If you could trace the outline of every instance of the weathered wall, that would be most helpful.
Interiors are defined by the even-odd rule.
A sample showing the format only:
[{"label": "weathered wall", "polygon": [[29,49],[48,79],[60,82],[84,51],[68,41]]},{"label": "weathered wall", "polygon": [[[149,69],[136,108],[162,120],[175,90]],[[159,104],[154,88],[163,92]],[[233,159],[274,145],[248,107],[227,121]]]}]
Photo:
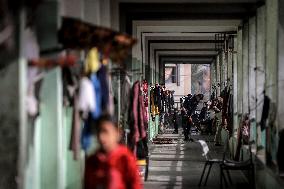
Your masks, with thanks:
[{"label": "weathered wall", "polygon": [[242,33],[243,31],[242,38],[242,78],[242,99],[239,100],[242,100],[242,111],[239,112],[243,114],[248,113],[249,113],[249,96],[248,98],[249,90],[249,58],[249,47],[249,25],[248,21],[246,21],[243,26],[243,28]]},{"label": "weathered wall", "polygon": [[278,6],[278,21],[279,19],[278,26],[278,71],[278,115],[279,131],[283,129],[284,129],[284,84],[284,42],[283,44],[284,38],[284,1],[279,1]]},{"label": "weathered wall", "polygon": [[[256,113],[256,121],[259,123],[261,119],[263,100],[263,95],[265,79],[265,51],[266,53],[265,47],[266,43],[265,41],[266,19],[265,10],[265,6],[261,7],[257,10],[257,16],[256,21],[257,25],[256,48],[256,100],[257,104]],[[265,133],[260,130],[260,127],[257,127],[257,145],[260,146],[265,146]]]}]

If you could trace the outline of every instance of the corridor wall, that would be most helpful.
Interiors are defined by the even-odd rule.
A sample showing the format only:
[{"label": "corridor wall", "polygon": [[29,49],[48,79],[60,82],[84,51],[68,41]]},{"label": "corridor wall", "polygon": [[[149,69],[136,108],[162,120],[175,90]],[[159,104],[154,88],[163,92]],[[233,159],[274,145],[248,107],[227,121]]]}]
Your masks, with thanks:
[{"label": "corridor wall", "polygon": [[[217,56],[215,65],[216,71],[216,82],[221,84],[221,90],[224,83],[229,82],[232,76],[234,100],[234,133],[233,135],[236,139],[236,132],[243,114],[249,113],[251,121],[251,141],[255,141],[254,149],[259,159],[265,164],[272,164],[276,165],[276,158],[278,138],[278,131],[283,127],[279,122],[281,115],[277,110],[282,110],[278,107],[281,91],[281,82],[279,73],[283,73],[279,70],[281,63],[281,54],[279,54],[279,42],[278,35],[283,36],[281,25],[278,21],[279,19],[279,11],[278,0],[266,1],[266,5],[258,8],[255,16],[250,17],[239,26],[235,40],[235,52],[227,54],[223,52]],[[259,126],[261,119],[263,108],[263,104],[264,94],[271,98],[269,120],[269,127],[261,130]],[[232,69],[233,74],[230,76],[230,69]],[[233,67],[229,68],[231,62]],[[213,75],[215,75],[212,70]]]}]

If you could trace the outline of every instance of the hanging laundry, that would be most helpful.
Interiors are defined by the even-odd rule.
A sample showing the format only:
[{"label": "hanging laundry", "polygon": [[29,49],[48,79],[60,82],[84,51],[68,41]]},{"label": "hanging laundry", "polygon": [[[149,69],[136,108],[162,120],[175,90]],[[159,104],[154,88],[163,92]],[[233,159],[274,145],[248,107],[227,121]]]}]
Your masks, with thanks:
[{"label": "hanging laundry", "polygon": [[101,116],[103,112],[102,107],[102,95],[103,95],[102,91],[102,87],[99,79],[98,78],[96,73],[93,73],[90,77],[90,79],[92,83],[94,92],[95,99],[94,107],[95,105],[94,111],[89,112],[89,115],[87,116],[87,120],[85,120],[83,128],[82,133],[81,141],[82,147],[85,151],[89,149],[92,143],[92,127],[96,126],[95,125],[94,122]]},{"label": "hanging laundry", "polygon": [[96,111],[95,106],[96,108],[96,92],[94,89],[94,87],[90,79],[86,77],[83,77],[80,81],[79,95],[78,102],[78,108],[81,113],[82,111],[82,116],[85,120],[89,114],[89,112],[94,112]]},{"label": "hanging laundry", "polygon": [[63,90],[63,102],[64,106],[72,106],[73,100],[74,95],[77,88],[78,88],[78,84],[76,76],[74,75],[77,75],[73,73],[71,68],[69,67],[64,67],[62,68],[62,72]]},{"label": "hanging laundry", "polygon": [[29,116],[35,116],[38,112],[38,102],[36,98],[35,99],[34,88],[34,79],[38,73],[39,70],[36,68],[28,68],[28,84],[27,95],[26,102],[27,112]]},{"label": "hanging laundry", "polygon": [[[40,70],[38,68],[32,67],[28,67],[27,75],[28,79],[27,98],[26,97],[27,111],[29,116],[33,117],[37,115],[39,110],[38,99],[36,98],[35,91],[35,85],[38,79],[37,79],[40,74]],[[29,27],[24,30],[23,35],[23,46],[24,44],[23,51],[23,55],[26,59],[30,60],[31,59],[38,59],[39,57],[39,47],[35,33],[32,28],[29,28]]]},{"label": "hanging laundry", "polygon": [[138,124],[139,114],[138,104],[139,102],[139,81],[136,81],[133,86],[132,93],[132,99],[130,113],[130,133],[132,140],[132,141],[135,145],[139,140],[140,137]]},{"label": "hanging laundry", "polygon": [[73,100],[73,106],[72,123],[71,137],[70,142],[69,149],[73,151],[73,158],[74,160],[78,160],[79,158],[80,147],[81,129],[81,121],[79,113],[78,102],[78,97],[75,93]]},{"label": "hanging laundry", "polygon": [[95,73],[100,69],[101,65],[99,58],[99,53],[97,48],[92,48],[88,53],[85,61],[85,65],[84,69],[85,73]]},{"label": "hanging laundry", "polygon": [[113,88],[111,80],[112,81],[110,74],[108,78],[109,86],[109,96],[108,94],[109,98],[109,104],[107,108],[107,114],[111,115],[112,116],[113,116],[115,111],[114,103],[114,99]]},{"label": "hanging laundry", "polygon": [[101,87],[102,98],[101,99],[101,106],[103,113],[107,112],[107,111],[109,104],[109,89],[108,74],[107,67],[103,65],[98,71],[97,73],[97,77],[100,83]]},{"label": "hanging laundry", "polygon": [[102,88],[99,78],[98,79],[97,74],[92,74],[90,78],[91,78],[91,83],[92,81],[94,91],[95,99],[95,106],[94,111],[91,112],[91,114],[93,118],[94,119],[95,119],[99,118],[102,114],[102,98],[103,94],[102,92]]},{"label": "hanging laundry", "polygon": [[122,82],[121,93],[122,93],[121,96],[121,110],[123,114],[128,111],[129,105],[129,101],[131,89],[131,83],[129,78],[126,74]]},{"label": "hanging laundry", "polygon": [[268,118],[269,114],[270,103],[270,99],[269,97],[265,95],[264,98],[263,108],[262,113],[260,124],[262,132],[264,129],[265,131],[266,126],[266,122]]}]

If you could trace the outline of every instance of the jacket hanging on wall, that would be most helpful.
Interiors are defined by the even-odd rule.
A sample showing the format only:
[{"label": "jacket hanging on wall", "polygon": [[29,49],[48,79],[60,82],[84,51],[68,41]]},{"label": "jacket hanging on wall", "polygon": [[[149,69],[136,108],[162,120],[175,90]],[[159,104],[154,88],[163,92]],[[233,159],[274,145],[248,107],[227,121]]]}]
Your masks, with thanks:
[{"label": "jacket hanging on wall", "polygon": [[260,124],[262,132],[264,129],[265,131],[266,126],[266,122],[268,118],[269,114],[270,103],[270,99],[269,97],[265,95],[264,98],[263,108],[262,113]]}]

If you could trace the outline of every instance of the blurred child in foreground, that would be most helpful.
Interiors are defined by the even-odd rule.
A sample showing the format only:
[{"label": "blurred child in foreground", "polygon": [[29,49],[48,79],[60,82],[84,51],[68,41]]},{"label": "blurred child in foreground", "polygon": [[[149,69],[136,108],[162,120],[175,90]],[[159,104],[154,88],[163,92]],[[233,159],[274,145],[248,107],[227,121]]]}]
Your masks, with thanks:
[{"label": "blurred child in foreground", "polygon": [[127,147],[119,144],[120,136],[117,126],[115,125],[110,116],[102,116],[97,122],[97,136],[100,146],[96,153],[92,155],[86,160],[85,177],[85,189],[141,189],[142,187],[137,165],[136,163],[136,159],[133,154],[129,151]]}]

